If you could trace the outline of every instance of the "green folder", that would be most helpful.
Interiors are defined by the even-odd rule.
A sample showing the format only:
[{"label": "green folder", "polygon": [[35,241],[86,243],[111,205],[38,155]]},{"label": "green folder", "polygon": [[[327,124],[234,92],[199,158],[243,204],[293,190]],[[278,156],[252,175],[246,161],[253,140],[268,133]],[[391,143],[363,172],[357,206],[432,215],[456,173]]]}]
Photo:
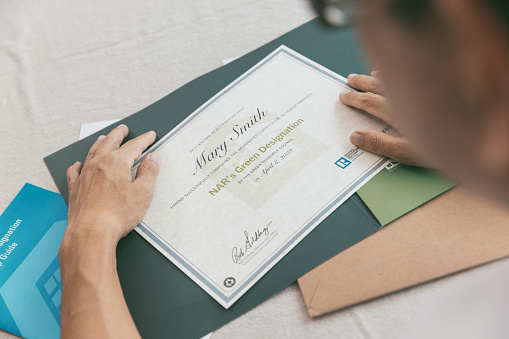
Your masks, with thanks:
[{"label": "green folder", "polygon": [[[318,265],[378,230],[380,225],[358,196],[354,195],[328,217],[231,307],[226,310],[134,231],[119,242],[117,250],[118,272],[128,307],[143,338],[198,338],[224,325],[272,296]],[[339,74],[364,73],[366,69],[356,43],[355,32],[349,29],[337,30],[326,27],[317,18],[303,25],[227,65],[201,76],[143,110],[120,121],[131,128],[127,139],[131,139],[149,130],[155,130],[159,137],[163,136],[201,105],[276,48],[283,44],[334,71]],[[76,161],[83,161],[90,147],[100,134],[108,133],[113,127],[108,127],[45,158],[45,162],[63,197],[67,201],[66,169]]]},{"label": "green folder", "polygon": [[399,164],[392,162],[356,192],[381,224],[383,227],[430,200],[443,193],[455,186],[455,183],[443,177],[434,171],[427,169]]},{"label": "green folder", "polygon": [[[451,188],[454,184],[427,170],[406,166],[384,169],[359,191],[362,199],[356,193],[328,217],[227,311],[162,255],[135,232],[131,233],[119,243],[117,250],[118,272],[126,300],[137,327],[144,338],[198,338],[218,328],[246,312],[284,288],[315,267],[373,233],[386,224]],[[315,19],[221,68],[217,69],[194,80],[150,106],[112,126],[104,129],[45,158],[46,163],[63,197],[67,201],[66,169],[76,161],[83,161],[90,147],[100,134],[106,134],[115,126],[121,123],[127,124],[130,129],[127,141],[149,130],[155,130],[159,137],[163,136],[205,102],[275,49],[283,44],[334,71],[345,76],[351,73],[365,73],[366,69],[356,43],[355,31],[348,29],[338,30],[325,27],[319,20]]]}]

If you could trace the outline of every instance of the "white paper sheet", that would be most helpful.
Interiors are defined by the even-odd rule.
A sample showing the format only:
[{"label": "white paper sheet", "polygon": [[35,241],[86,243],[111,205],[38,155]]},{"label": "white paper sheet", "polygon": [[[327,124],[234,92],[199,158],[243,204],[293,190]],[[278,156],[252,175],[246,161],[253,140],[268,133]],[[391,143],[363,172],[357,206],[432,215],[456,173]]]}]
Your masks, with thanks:
[{"label": "white paper sheet", "polygon": [[225,65],[239,58],[240,57],[230,57],[232,58],[227,58],[222,60],[222,64]]},{"label": "white paper sheet", "polygon": [[119,121],[121,120],[119,119],[114,119],[112,120],[103,121],[88,123],[82,124],[80,130],[79,140],[83,139],[106,127]]}]

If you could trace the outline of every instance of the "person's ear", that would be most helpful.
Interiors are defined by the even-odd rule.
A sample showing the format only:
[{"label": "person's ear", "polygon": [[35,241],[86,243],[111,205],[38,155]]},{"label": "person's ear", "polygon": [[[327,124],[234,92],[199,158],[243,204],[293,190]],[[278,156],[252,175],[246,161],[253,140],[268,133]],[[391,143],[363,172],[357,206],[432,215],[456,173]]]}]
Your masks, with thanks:
[{"label": "person's ear", "polygon": [[435,0],[435,5],[439,10],[452,35],[450,41],[455,44],[456,56],[456,63],[458,79],[463,83],[459,84],[465,91],[464,96],[485,104],[494,105],[498,110],[500,105],[507,105],[506,98],[509,92],[509,27],[486,2],[471,0]]},{"label": "person's ear", "polygon": [[482,168],[484,173],[491,176],[495,179],[503,179],[509,172],[509,106],[505,109],[495,109],[493,106],[489,111],[485,111],[484,123],[480,126],[478,139],[479,141],[478,148],[474,151],[472,160],[476,162],[478,166]]},{"label": "person's ear", "polygon": [[463,90],[461,94],[466,102],[469,102],[472,109],[469,114],[480,114],[476,117],[470,117],[472,122],[477,122],[478,136],[471,136],[478,141],[477,148],[472,155],[479,166],[489,173],[505,176],[509,168],[509,27],[486,2],[470,0],[435,0],[435,4],[447,25],[455,45],[458,86]]}]

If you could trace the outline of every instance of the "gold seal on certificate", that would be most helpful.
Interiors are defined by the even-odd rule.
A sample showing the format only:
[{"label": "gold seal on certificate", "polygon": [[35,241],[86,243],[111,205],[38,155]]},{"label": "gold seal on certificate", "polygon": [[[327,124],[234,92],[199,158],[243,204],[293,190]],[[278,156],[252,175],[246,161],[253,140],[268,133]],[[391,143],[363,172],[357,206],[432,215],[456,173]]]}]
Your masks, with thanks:
[{"label": "gold seal on certificate", "polygon": [[160,154],[164,164],[158,177],[152,205],[137,230],[141,235],[227,309],[325,218],[387,164],[384,157],[364,152],[352,146],[349,140],[350,133],[358,128],[387,130],[387,126],[368,116],[341,104],[338,99],[339,92],[352,91],[344,78],[284,46],[281,46],[204,104],[150,149]]}]

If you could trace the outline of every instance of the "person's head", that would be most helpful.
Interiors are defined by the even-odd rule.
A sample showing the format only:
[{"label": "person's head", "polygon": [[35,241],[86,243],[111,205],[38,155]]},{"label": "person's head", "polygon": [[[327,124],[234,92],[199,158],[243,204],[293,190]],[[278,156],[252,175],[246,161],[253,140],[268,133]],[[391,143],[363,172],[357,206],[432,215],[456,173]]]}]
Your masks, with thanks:
[{"label": "person's head", "polygon": [[509,0],[360,0],[357,19],[364,45],[374,69],[378,69],[392,103],[393,117],[400,129],[436,167],[443,170],[452,177],[474,186],[509,202]]}]

